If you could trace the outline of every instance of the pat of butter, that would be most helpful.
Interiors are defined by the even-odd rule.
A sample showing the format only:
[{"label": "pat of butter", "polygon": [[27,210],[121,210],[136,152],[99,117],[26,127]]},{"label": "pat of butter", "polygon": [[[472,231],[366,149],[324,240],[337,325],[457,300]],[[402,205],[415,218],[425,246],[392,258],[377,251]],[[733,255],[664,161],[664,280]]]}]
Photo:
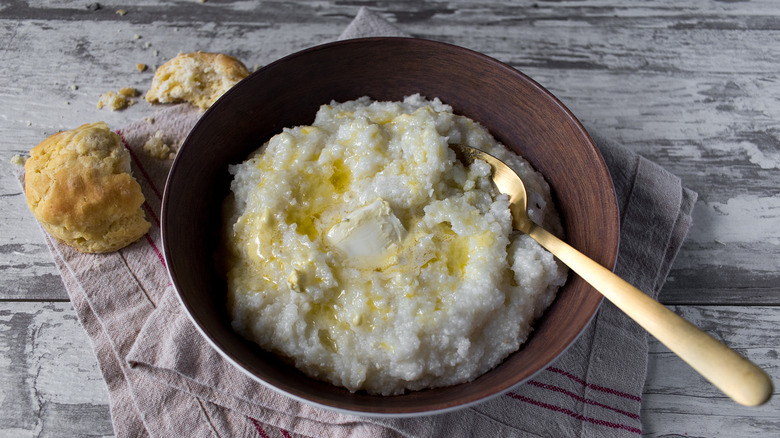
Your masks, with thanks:
[{"label": "pat of butter", "polygon": [[333,226],[326,235],[327,242],[344,254],[351,265],[364,268],[379,267],[385,264],[388,258],[397,251],[407,232],[398,218],[393,214],[388,203],[379,197],[378,199],[347,214],[344,220]]}]

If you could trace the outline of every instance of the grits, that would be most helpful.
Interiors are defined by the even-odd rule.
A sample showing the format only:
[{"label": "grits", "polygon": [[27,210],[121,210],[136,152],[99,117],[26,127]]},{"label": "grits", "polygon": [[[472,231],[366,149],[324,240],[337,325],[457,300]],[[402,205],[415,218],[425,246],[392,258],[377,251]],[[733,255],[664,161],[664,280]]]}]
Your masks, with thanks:
[{"label": "grits", "polygon": [[450,106],[414,94],[399,102],[376,102],[367,98],[321,106],[312,125],[285,129],[239,165],[231,166],[233,195],[225,202],[228,296],[228,307],[234,329],[243,336],[284,357],[308,375],[356,391],[387,395],[469,381],[490,370],[527,340],[533,322],[551,302],[568,272],[528,236],[512,232],[508,200],[491,185],[489,165],[479,160],[466,169],[457,159],[447,143],[462,143],[488,151],[514,167],[527,186],[531,218],[560,234],[560,222],[552,205],[547,184],[529,164],[497,143],[485,129],[466,117],[454,115]]}]

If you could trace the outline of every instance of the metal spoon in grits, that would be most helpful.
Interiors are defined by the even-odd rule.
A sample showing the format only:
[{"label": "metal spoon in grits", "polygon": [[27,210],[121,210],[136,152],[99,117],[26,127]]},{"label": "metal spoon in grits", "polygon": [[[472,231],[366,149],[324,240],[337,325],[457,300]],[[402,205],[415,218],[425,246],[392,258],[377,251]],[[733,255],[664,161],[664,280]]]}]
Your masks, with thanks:
[{"label": "metal spoon in grits", "polygon": [[722,391],[738,403],[748,406],[756,406],[764,403],[770,398],[773,389],[771,379],[762,369],[665,307],[641,291],[531,221],[527,214],[526,190],[520,177],[507,164],[480,150],[463,145],[449,144],[463,164],[469,164],[476,160],[483,160],[493,168],[492,179],[500,192],[509,195],[514,228],[530,236],[580,276],[610,301]]}]

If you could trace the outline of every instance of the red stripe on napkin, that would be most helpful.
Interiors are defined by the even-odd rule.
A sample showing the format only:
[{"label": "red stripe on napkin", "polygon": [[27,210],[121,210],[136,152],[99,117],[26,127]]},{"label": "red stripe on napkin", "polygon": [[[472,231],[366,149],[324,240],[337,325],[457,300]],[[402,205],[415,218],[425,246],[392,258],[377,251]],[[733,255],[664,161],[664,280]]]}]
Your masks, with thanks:
[{"label": "red stripe on napkin", "polygon": [[641,435],[641,430],[634,427],[619,423],[610,422],[582,415],[568,409],[532,399],[515,393],[510,392],[506,394],[515,399],[556,412],[563,413],[581,421],[587,422],[598,425],[611,428],[624,430]]},{"label": "red stripe on napkin", "polygon": [[159,228],[161,224],[160,220],[157,216],[156,212],[154,210],[148,203],[149,202],[144,202],[143,206],[147,212],[154,220]]},{"label": "red stripe on napkin", "polygon": [[163,267],[163,268],[167,270],[167,266],[165,262],[165,260],[162,253],[156,245],[150,235],[147,233],[145,237],[147,241],[150,245],[154,251],[161,263]]},{"label": "red stripe on napkin", "polygon": [[548,367],[547,370],[553,372],[557,373],[569,378],[574,381],[582,385],[591,389],[622,397],[633,400],[641,402],[641,397],[623,392],[610,388],[598,385],[588,383],[584,380],[565,371],[558,368]]},{"label": "red stripe on napkin", "polygon": [[612,407],[604,404],[578,395],[563,388],[533,380],[526,382],[529,384],[539,388],[548,390],[566,395],[580,402],[607,409],[637,420],[641,417],[636,414]]},{"label": "red stripe on napkin", "polygon": [[251,421],[258,433],[262,438],[270,438],[264,430],[259,422],[253,418],[249,417],[246,417]]}]

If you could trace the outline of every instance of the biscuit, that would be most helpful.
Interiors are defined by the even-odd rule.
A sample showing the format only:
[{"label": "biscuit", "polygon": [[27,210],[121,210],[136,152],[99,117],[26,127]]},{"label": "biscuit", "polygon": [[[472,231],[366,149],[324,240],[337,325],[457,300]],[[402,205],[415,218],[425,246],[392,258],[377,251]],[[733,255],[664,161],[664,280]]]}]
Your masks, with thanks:
[{"label": "biscuit", "polygon": [[52,236],[82,252],[95,253],[115,251],[128,245],[143,236],[150,227],[141,207],[145,200],[138,183],[131,174],[129,153],[116,133],[112,132],[104,122],[97,122],[51,135],[30,151],[31,157],[25,162],[25,190],[28,205],[34,215]]},{"label": "biscuit", "polygon": [[234,57],[222,54],[202,52],[178,54],[156,70],[150,90],[146,93],[146,100],[151,103],[172,103],[186,101],[206,110],[223,94],[237,83],[249,75],[247,68],[238,60]]}]

